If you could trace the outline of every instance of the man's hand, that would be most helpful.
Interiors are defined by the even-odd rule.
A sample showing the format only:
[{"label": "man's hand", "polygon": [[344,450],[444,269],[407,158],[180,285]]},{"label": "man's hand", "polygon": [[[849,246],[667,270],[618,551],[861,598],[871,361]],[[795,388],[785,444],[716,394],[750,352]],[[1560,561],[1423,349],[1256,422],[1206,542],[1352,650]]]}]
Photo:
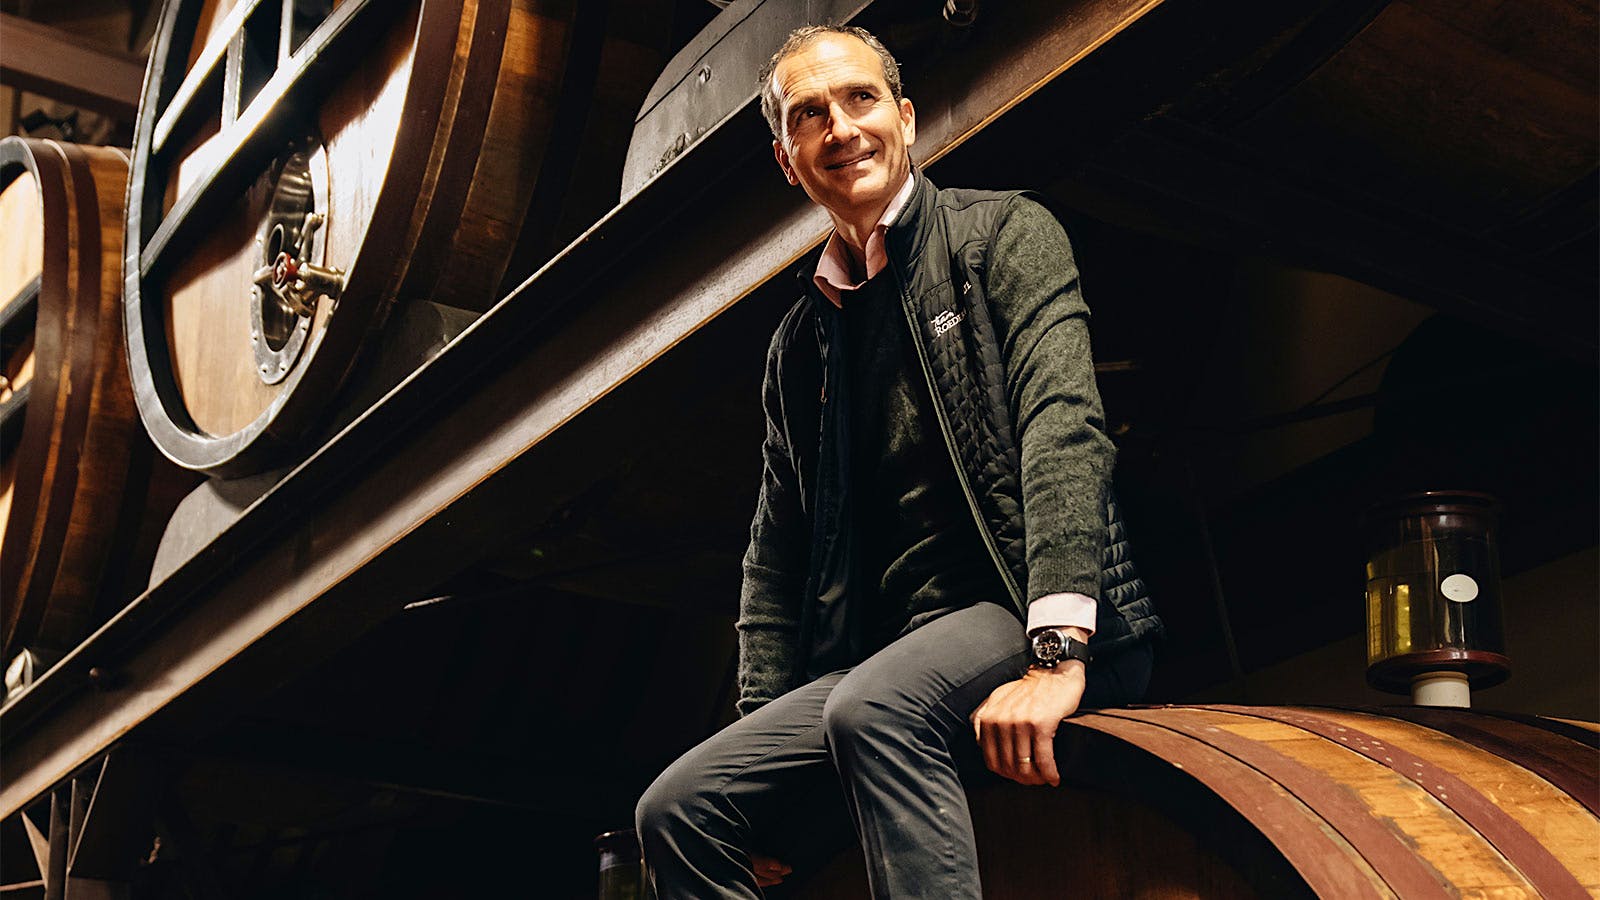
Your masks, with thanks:
[{"label": "man's hand", "polygon": [[750,857],[753,871],[760,887],[771,887],[780,884],[783,877],[793,872],[791,867],[773,858],[751,853]]},{"label": "man's hand", "polygon": [[1086,686],[1085,664],[1071,659],[1052,669],[1032,668],[1022,678],[997,687],[971,717],[976,736],[988,768],[1000,775],[1023,784],[1059,786],[1060,778],[1054,757],[1054,739],[1060,722],[1077,710]]}]

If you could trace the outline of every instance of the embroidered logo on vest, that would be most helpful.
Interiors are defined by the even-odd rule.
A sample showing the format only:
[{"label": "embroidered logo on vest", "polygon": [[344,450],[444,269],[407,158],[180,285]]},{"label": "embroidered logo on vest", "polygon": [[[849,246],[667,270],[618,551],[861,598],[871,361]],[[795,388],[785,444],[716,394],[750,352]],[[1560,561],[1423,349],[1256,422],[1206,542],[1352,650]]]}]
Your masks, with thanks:
[{"label": "embroidered logo on vest", "polygon": [[957,312],[953,310],[946,310],[939,313],[931,322],[935,338],[940,337],[963,321],[966,316],[966,311]]}]

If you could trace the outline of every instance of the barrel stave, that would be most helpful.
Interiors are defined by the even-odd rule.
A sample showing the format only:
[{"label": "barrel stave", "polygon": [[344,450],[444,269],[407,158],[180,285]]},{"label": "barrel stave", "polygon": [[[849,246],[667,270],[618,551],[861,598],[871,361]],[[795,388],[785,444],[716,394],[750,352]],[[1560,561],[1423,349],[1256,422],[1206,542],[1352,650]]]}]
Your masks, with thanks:
[{"label": "barrel stave", "polygon": [[[1324,774],[1345,787],[1372,816],[1401,839],[1436,876],[1440,884],[1448,884],[1464,892],[1482,891],[1504,896],[1536,896],[1532,885],[1483,836],[1413,780],[1381,762],[1371,760],[1334,740],[1286,723],[1210,709],[1184,709],[1179,715],[1202,728],[1240,735],[1306,767]],[[1334,828],[1348,827],[1350,823],[1334,818],[1329,821]]]},{"label": "barrel stave", "polygon": [[[1523,766],[1440,731],[1384,716],[1335,710],[1317,710],[1317,716],[1366,733],[1422,758],[1481,791],[1500,811],[1527,831],[1541,847],[1548,849],[1588,891],[1600,893],[1600,821],[1578,801]],[[1518,862],[1511,847],[1501,849],[1513,866]]]},{"label": "barrel stave", "polygon": [[89,376],[73,382],[90,387],[76,402],[86,404],[79,445],[67,452],[76,468],[65,541],[50,587],[51,596],[40,631],[46,645],[65,650],[84,635],[85,622],[102,620],[111,611],[100,591],[108,559],[121,548],[99,543],[115,536],[107,531],[106,522],[114,522],[124,502],[124,486],[141,493],[142,485],[128,485],[129,462],[139,435],[120,326],[120,265],[127,158],[120,150],[59,145],[67,156],[78,204],[80,238],[75,252],[93,256],[79,260],[75,301],[69,313],[71,369]]},{"label": "barrel stave", "polygon": [[457,127],[478,127],[476,162],[459,167],[472,175],[459,216],[433,214],[436,235],[450,246],[435,274],[424,283],[408,279],[408,288],[434,302],[483,312],[498,299],[497,287],[509,261],[509,251],[520,230],[551,142],[569,137],[552,133],[560,93],[547,87],[562,83],[572,4],[564,2],[517,0],[508,8],[498,75],[487,95],[493,97],[486,122],[457,122]]}]

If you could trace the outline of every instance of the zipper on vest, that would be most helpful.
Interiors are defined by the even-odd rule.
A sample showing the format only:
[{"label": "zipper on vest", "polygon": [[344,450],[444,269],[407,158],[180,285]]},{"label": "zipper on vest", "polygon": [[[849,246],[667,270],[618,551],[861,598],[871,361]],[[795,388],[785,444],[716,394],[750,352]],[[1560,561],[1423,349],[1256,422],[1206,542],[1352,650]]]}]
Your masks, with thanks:
[{"label": "zipper on vest", "polygon": [[[911,307],[911,299],[903,284],[900,283],[901,304],[919,362],[946,448],[964,495],[990,556],[1000,573],[1016,608],[1026,623],[1026,604],[1013,575],[998,548],[993,535],[984,520],[966,471],[961,463],[943,403],[935,384],[922,336]],[[890,268],[894,270],[897,283],[901,280],[899,272],[891,260]]]}]

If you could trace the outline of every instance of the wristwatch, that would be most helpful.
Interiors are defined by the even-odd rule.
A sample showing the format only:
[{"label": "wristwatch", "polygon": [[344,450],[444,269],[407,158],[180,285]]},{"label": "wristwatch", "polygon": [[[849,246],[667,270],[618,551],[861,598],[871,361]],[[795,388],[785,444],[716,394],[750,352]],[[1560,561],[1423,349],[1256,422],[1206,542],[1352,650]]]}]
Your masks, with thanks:
[{"label": "wristwatch", "polygon": [[1034,665],[1044,668],[1052,668],[1066,660],[1079,660],[1087,664],[1092,656],[1088,644],[1073,637],[1064,628],[1048,627],[1039,629],[1030,636],[1031,649]]}]

